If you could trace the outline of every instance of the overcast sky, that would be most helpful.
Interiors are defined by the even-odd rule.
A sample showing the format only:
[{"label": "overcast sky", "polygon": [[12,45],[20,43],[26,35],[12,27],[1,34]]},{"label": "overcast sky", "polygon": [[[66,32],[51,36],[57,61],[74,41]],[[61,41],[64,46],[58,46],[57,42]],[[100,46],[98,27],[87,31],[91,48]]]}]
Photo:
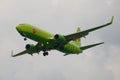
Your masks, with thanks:
[{"label": "overcast sky", "polygon": [[[120,0],[0,0],[0,80],[120,80],[120,25]],[[30,43],[31,44],[36,44],[36,42],[30,40],[24,41],[22,35],[21,37],[14,27],[20,23],[29,23],[47,31],[55,34],[57,33],[66,35],[72,33],[76,32],[77,27],[80,26],[82,31],[83,30],[101,25],[108,22],[112,18],[110,17],[114,16],[114,23],[111,25],[107,27],[97,31],[90,33],[86,38],[82,38],[82,45],[86,45],[104,41],[106,43],[105,44],[89,49],[83,52],[82,54],[78,55],[73,55],[63,56],[63,53],[58,51],[51,51],[49,52],[49,56],[45,57],[41,53],[40,55],[36,54],[35,53],[33,57],[27,54],[19,57],[13,58],[11,56],[11,51],[14,50],[14,54],[15,54],[24,50],[26,44]]]}]

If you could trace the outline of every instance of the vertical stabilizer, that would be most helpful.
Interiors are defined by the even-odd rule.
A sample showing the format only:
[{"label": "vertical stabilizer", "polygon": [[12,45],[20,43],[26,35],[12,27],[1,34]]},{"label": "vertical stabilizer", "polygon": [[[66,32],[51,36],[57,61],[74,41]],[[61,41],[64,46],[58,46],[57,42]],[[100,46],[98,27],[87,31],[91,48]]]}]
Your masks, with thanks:
[{"label": "vertical stabilizer", "polygon": [[[81,41],[79,37],[78,39],[74,40],[75,43],[80,47],[81,47]],[[80,27],[78,27],[77,30],[77,32],[80,32]]]}]

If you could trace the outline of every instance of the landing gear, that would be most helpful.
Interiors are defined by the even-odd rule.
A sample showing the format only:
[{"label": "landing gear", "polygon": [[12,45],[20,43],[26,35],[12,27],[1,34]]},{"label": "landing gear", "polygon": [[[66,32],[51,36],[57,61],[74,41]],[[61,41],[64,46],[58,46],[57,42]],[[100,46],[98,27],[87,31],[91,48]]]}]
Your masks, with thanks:
[{"label": "landing gear", "polygon": [[39,55],[39,52],[36,53]]},{"label": "landing gear", "polygon": [[24,40],[25,41],[28,39],[25,37]]},{"label": "landing gear", "polygon": [[43,55],[43,56],[47,56],[48,54],[48,52],[44,52]]}]

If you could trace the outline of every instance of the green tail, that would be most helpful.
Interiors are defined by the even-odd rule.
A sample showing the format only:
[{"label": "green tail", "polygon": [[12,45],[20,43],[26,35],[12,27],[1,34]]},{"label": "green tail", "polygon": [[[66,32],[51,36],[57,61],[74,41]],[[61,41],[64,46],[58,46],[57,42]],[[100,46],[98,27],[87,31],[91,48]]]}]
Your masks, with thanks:
[{"label": "green tail", "polygon": [[[79,37],[78,39],[74,40],[75,44],[79,46],[80,48],[81,46],[81,41]],[[80,32],[80,27],[78,27],[77,30],[77,32]]]}]

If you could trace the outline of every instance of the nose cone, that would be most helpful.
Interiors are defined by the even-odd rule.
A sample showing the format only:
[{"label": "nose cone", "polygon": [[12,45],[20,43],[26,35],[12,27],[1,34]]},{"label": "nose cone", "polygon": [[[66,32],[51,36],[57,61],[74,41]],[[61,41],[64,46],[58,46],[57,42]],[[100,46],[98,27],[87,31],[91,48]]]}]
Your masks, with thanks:
[{"label": "nose cone", "polygon": [[20,31],[20,29],[19,24],[17,27],[16,25],[16,30],[19,31]]},{"label": "nose cone", "polygon": [[16,26],[16,30],[23,36],[25,36],[23,32],[23,28],[22,25],[18,24],[20,25]]},{"label": "nose cone", "polygon": [[22,30],[22,26],[21,25],[17,25],[19,26],[16,26],[16,30],[19,32],[23,31]]}]

